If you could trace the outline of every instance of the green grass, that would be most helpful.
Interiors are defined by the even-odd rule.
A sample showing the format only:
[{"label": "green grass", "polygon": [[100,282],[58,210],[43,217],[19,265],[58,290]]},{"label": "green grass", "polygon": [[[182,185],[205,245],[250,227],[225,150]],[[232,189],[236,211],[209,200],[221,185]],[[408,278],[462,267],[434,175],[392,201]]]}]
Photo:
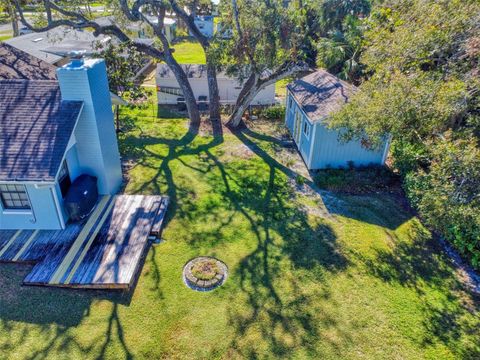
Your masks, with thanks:
[{"label": "green grass", "polygon": [[[174,51],[174,56],[177,61],[182,64],[205,64],[206,60],[204,52],[202,48],[198,42],[191,40],[192,41],[185,40],[174,45],[175,53]],[[282,97],[286,96],[286,85],[293,80],[289,78],[280,81],[276,83],[275,87],[275,91],[277,95]]]},{"label": "green grass", "polygon": [[199,43],[194,41],[183,41],[174,45],[175,50],[174,55],[175,59],[180,63],[187,64],[205,64],[206,62],[204,51]]},{"label": "green grass", "polygon": [[[166,111],[157,119],[153,102],[148,107],[121,111],[129,129],[120,137],[123,156],[135,163],[130,172],[126,193],[167,193],[171,200],[164,236],[165,242],[150,249],[133,295],[23,287],[20,282],[30,269],[26,266],[0,264],[0,358],[97,359],[215,358],[430,359],[476,358],[480,357],[478,303],[460,287],[447,260],[435,246],[430,235],[413,215],[402,208],[396,198],[385,195],[360,196],[324,194],[321,198],[296,189],[295,174],[283,165],[282,150],[272,136],[280,125],[258,124],[249,131],[215,136],[188,133],[188,121]],[[189,259],[199,255],[215,256],[229,265],[229,278],[223,286],[210,293],[193,292],[181,282],[182,267]],[[327,203],[328,217],[321,201]]]},{"label": "green grass", "polygon": [[9,39],[12,38],[12,35],[6,34],[8,35],[0,34],[0,41],[4,41]]}]

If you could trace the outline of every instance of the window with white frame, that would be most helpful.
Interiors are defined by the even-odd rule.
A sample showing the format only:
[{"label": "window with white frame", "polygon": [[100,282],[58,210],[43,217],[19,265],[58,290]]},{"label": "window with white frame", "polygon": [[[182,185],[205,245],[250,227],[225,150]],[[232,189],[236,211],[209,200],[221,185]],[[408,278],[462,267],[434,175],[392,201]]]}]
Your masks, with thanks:
[{"label": "window with white frame", "polygon": [[304,122],[303,131],[305,136],[308,137],[309,137],[310,133],[310,125],[306,119]]},{"label": "window with white frame", "polygon": [[0,184],[0,198],[4,209],[21,210],[30,210],[31,207],[25,185]]}]

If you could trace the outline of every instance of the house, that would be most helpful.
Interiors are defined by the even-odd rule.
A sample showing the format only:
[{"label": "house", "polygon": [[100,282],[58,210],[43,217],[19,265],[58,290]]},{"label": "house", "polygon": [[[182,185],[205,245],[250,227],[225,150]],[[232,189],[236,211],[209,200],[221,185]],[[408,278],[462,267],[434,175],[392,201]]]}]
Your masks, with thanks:
[{"label": "house", "polygon": [[[214,16],[208,15],[196,15],[194,19],[194,23],[195,25],[202,34],[208,38],[213,37],[214,33]],[[193,36],[192,32],[190,35]]]},{"label": "house", "polygon": [[[125,24],[123,24],[124,28],[123,30],[134,38],[138,41],[138,39],[149,39],[153,44],[154,33],[153,35],[153,30],[150,25],[142,21],[135,22],[128,22]],[[170,42],[174,40],[176,36],[177,21],[170,15],[164,18],[163,23],[163,27],[162,31],[165,35],[168,41]],[[95,18],[95,22],[102,26],[108,26],[114,24],[118,24],[114,16],[104,16],[104,17]],[[158,25],[158,17],[148,13],[144,14],[149,22],[154,25]]]},{"label": "house", "polygon": [[65,27],[59,27],[43,32],[34,32],[12,38],[4,41],[6,44],[23,51],[39,59],[56,66],[60,66],[64,65],[70,61],[68,54],[75,52],[82,52],[86,55],[90,55],[95,52],[96,43],[106,43],[111,41],[111,37],[103,35],[95,37],[92,32],[79,29],[73,29]]},{"label": "house", "polygon": [[[157,94],[158,104],[177,104],[178,98],[183,96],[182,92],[176,79],[173,73],[166,64],[158,64],[156,74]],[[206,65],[190,64],[183,64],[182,67],[187,75],[196,99],[209,100],[209,94],[207,76]],[[217,78],[221,105],[234,104],[236,101],[242,88],[242,84],[236,79],[229,76],[224,72],[217,72]],[[252,105],[270,105],[275,103],[275,85],[273,84],[261,90],[253,100]]]},{"label": "house", "polygon": [[48,80],[52,70],[47,70],[47,80],[27,77],[19,75],[0,80],[0,174],[0,229],[25,229],[45,230],[64,229],[69,218],[63,206],[63,200],[70,184],[81,174],[88,174],[97,177],[99,195],[115,194],[119,189],[122,182],[121,164],[115,131],[105,61],[97,59],[75,60],[56,70],[57,80]]},{"label": "house", "polygon": [[330,167],[336,168],[349,166],[351,164],[358,166],[371,165],[384,165],[389,147],[390,142],[386,141],[380,149],[366,149],[360,141],[352,141],[345,143],[339,140],[339,131],[327,129],[326,122],[330,115],[341,108],[349,99],[355,91],[355,87],[343,81],[323,70],[318,70],[302,78],[287,85],[287,93],[286,124],[306,164],[309,169],[322,169]]}]

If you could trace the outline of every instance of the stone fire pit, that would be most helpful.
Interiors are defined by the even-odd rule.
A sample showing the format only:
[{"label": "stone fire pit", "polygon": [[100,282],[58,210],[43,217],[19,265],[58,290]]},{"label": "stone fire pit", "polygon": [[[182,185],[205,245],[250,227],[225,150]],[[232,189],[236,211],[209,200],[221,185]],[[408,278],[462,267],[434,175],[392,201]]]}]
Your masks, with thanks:
[{"label": "stone fire pit", "polygon": [[184,266],[183,273],[183,278],[186,285],[192,289],[198,291],[210,291],[223,284],[227,277],[227,266],[222,262],[212,257],[201,256],[203,257],[198,257],[191,260]]}]

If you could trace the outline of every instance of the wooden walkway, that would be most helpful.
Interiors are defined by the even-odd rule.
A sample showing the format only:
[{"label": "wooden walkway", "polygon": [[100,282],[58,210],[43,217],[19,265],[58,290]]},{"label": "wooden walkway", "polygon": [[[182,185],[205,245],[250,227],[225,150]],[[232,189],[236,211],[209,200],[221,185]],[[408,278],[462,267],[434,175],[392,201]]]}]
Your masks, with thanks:
[{"label": "wooden walkway", "polygon": [[15,262],[36,263],[24,280],[24,284],[33,285],[56,286],[78,288],[129,288],[133,283],[148,244],[149,235],[159,236],[168,204],[168,198],[157,196],[122,195],[118,196],[103,196],[89,218],[83,224],[69,224],[65,230],[50,231],[40,230],[0,230],[0,262]]}]

